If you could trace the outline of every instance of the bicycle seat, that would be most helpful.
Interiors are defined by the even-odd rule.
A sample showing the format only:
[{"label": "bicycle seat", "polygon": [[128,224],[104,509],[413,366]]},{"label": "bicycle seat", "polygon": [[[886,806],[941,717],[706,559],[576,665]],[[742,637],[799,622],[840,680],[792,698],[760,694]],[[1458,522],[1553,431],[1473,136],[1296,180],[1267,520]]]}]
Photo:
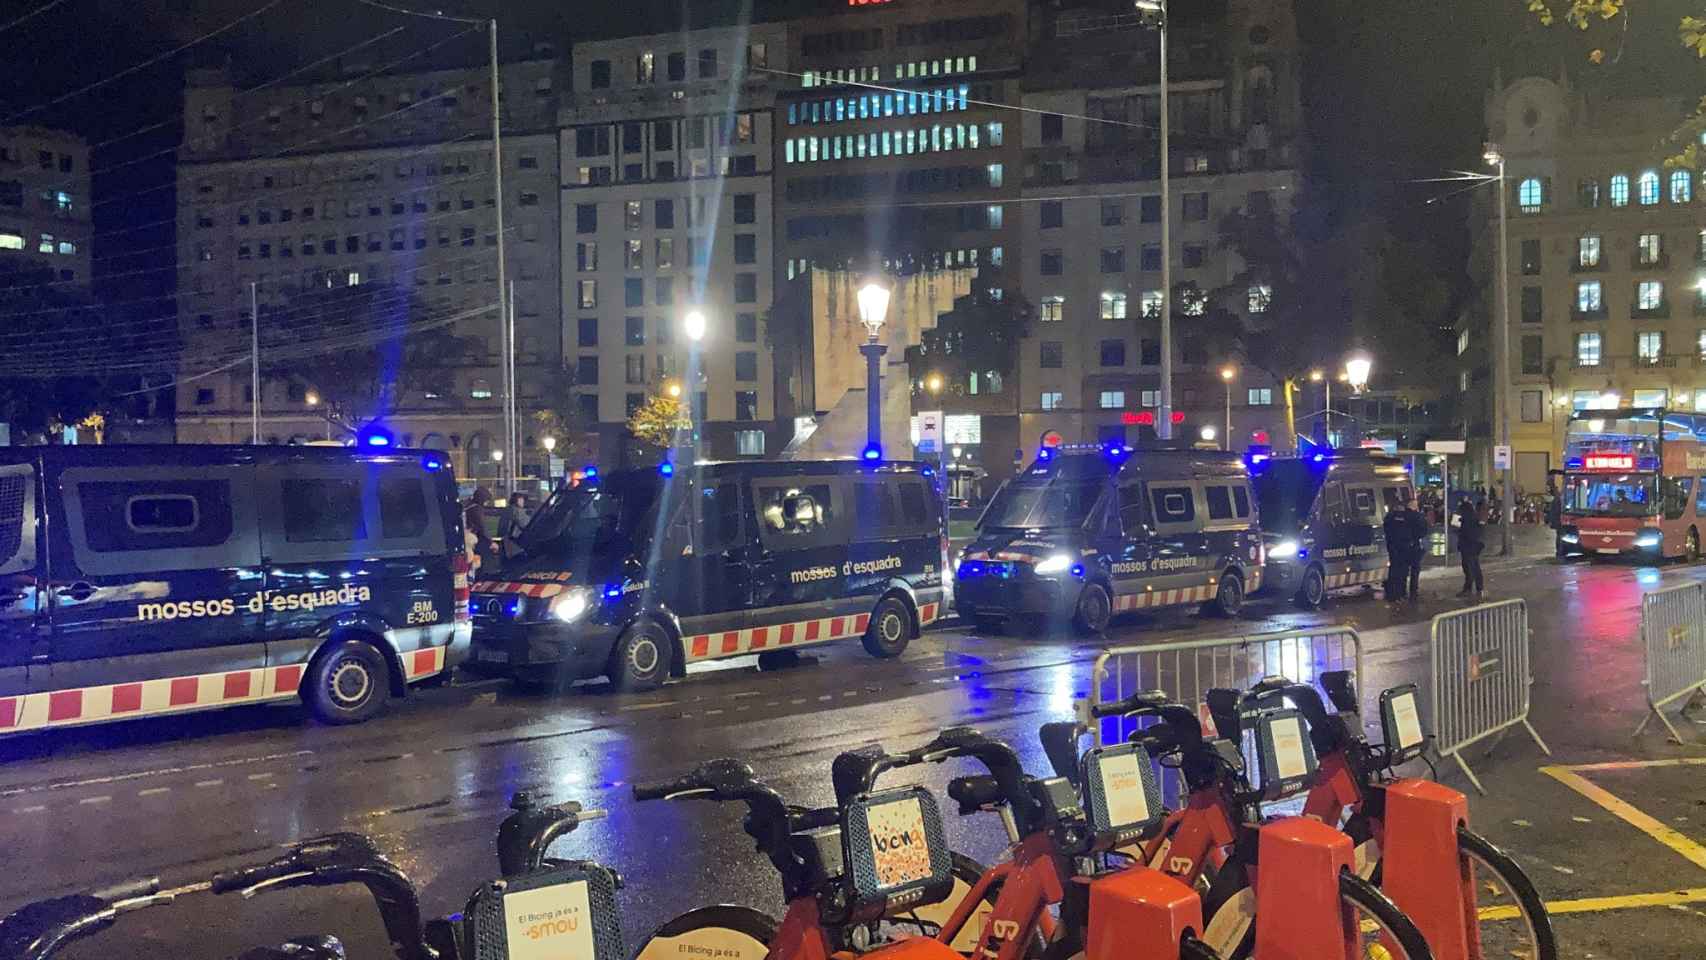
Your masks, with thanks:
[{"label": "bicycle seat", "polygon": [[1005,798],[998,782],[992,775],[970,775],[953,778],[949,783],[947,790],[949,796],[959,804],[959,813],[963,815],[979,812],[982,808],[1002,802]]}]

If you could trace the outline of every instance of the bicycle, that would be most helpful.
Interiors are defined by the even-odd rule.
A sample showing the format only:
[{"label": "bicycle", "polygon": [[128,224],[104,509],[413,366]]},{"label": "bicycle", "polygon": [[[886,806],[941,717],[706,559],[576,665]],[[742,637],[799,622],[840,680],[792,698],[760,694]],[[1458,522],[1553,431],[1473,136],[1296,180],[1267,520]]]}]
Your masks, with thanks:
[{"label": "bicycle", "polygon": [[[1381,883],[1388,789],[1408,781],[1397,777],[1393,768],[1424,755],[1428,738],[1421,730],[1415,703],[1416,688],[1412,683],[1384,691],[1379,698],[1383,742],[1372,744],[1361,733],[1357,696],[1348,671],[1323,672],[1319,679],[1338,712],[1329,712],[1314,687],[1273,677],[1262,680],[1241,700],[1246,708],[1260,709],[1288,700],[1304,718],[1318,763],[1318,776],[1305,801],[1302,813],[1333,826],[1341,824],[1358,848],[1364,875],[1377,884]],[[1480,918],[1473,937],[1487,957],[1519,956],[1536,960],[1557,960],[1558,950],[1550,918],[1530,878],[1510,856],[1468,827],[1466,822],[1456,823],[1458,855],[1469,902],[1464,906],[1475,915],[1502,917],[1514,911],[1521,924]],[[1491,911],[1478,910],[1477,902],[1489,894],[1500,902],[1489,904]]]},{"label": "bicycle", "polygon": [[[107,887],[31,903],[0,919],[0,960],[49,960],[67,946],[113,927],[121,916],[198,894],[236,894],[246,900],[267,891],[357,883],[367,888],[380,915],[391,949],[399,960],[507,960],[509,926],[505,903],[538,913],[558,912],[555,922],[539,921],[518,931],[530,939],[558,938],[574,956],[595,960],[625,960],[613,894],[620,881],[614,872],[589,862],[547,858],[550,845],[584,822],[605,816],[574,803],[539,808],[523,794],[510,802],[514,812],[500,827],[498,845],[504,877],[479,886],[461,914],[424,923],[414,883],[365,836],[340,832],[291,844],[282,856],[215,874],[209,879],[162,890],[158,876],[141,878]],[[314,934],[243,952],[239,960],[346,960],[344,946],[336,937]]]},{"label": "bicycle", "polygon": [[[1158,827],[1139,839],[1140,860],[1194,887],[1205,888],[1204,910],[1209,919],[1203,939],[1231,960],[1247,960],[1255,949],[1260,838],[1262,827],[1275,822],[1261,818],[1260,804],[1298,792],[1308,781],[1314,758],[1288,750],[1303,734],[1288,724],[1301,722],[1296,715],[1277,710],[1263,716],[1257,729],[1258,754],[1264,765],[1261,789],[1251,788],[1238,744],[1222,739],[1206,740],[1195,711],[1154,690],[1091,708],[1091,719],[1111,717],[1152,717],[1160,721],[1131,738],[1164,765],[1179,768],[1189,793],[1185,805],[1167,815]],[[1348,869],[1338,873],[1338,897],[1344,909],[1346,956],[1431,960],[1432,953],[1416,926],[1376,886]]]}]

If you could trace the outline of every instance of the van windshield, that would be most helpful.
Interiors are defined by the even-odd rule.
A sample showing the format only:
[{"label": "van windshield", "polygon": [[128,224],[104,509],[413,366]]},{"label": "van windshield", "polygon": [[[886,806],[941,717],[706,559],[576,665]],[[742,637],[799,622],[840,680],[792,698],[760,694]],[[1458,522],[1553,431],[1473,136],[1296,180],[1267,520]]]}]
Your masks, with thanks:
[{"label": "van windshield", "polygon": [[598,487],[560,487],[543,505],[525,529],[515,537],[523,552],[510,558],[532,568],[547,567],[578,572],[592,559],[619,558],[629,555],[638,545],[649,541],[653,529],[659,484],[653,479],[612,478]]},{"label": "van windshield", "polygon": [[1326,476],[1325,470],[1311,470],[1299,461],[1272,462],[1268,468],[1253,477],[1261,525],[1267,532],[1291,532],[1297,530],[1307,518]]},{"label": "van windshield", "polygon": [[1104,485],[1101,481],[1055,481],[1041,484],[1010,483],[1001,489],[986,510],[980,523],[981,528],[1006,528],[1019,529],[1078,526],[1082,524],[1099,497]]}]

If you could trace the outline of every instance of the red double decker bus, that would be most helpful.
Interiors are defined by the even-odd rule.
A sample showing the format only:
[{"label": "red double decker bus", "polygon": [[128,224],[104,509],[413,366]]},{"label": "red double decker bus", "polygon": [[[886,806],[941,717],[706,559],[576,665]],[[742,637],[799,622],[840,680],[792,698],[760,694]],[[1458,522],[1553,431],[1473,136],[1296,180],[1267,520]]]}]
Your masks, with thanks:
[{"label": "red double decker bus", "polygon": [[1706,415],[1653,409],[1582,410],[1572,415],[1565,438],[1563,487],[1557,540],[1559,556],[1586,555],[1626,556],[1652,559],[1683,557],[1692,560],[1700,558],[1702,537],[1706,532]]}]

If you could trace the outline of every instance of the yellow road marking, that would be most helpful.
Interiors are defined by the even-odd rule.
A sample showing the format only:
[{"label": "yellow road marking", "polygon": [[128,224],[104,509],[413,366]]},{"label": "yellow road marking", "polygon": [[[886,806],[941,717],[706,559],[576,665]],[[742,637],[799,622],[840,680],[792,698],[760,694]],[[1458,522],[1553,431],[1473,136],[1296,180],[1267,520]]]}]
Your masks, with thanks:
[{"label": "yellow road marking", "polygon": [[1653,760],[1633,761],[1620,761],[1590,764],[1562,766],[1547,769],[1559,769],[1579,772],[1584,771],[1606,771],[1650,768],[1686,765],[1706,765],[1706,757],[1689,757]]},{"label": "yellow road marking", "polygon": [[1700,844],[1573,771],[1584,769],[1617,769],[1608,765],[1595,765],[1586,767],[1543,766],[1540,771],[1563,783],[1593,802],[1651,837],[1701,868],[1706,870],[1706,848]]},{"label": "yellow road marking", "polygon": [[[1549,914],[1556,915],[1628,909],[1673,906],[1706,901],[1706,888],[1692,888],[1656,893],[1600,897],[1548,902],[1545,906]],[[1514,919],[1519,916],[1519,909],[1515,904],[1480,908],[1478,912],[1481,921],[1495,921]]]}]

